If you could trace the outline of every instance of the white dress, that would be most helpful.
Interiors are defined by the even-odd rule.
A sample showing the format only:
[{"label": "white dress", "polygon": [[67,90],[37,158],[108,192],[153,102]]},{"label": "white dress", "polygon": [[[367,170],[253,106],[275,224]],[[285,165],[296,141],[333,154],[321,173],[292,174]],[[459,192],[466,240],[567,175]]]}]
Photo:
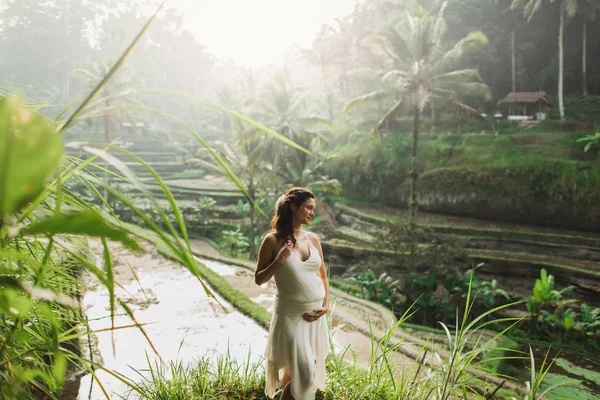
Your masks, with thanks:
[{"label": "white dress", "polygon": [[317,271],[321,265],[321,258],[317,249],[309,242],[309,258],[303,262],[299,250],[293,250],[284,265],[280,267],[274,275],[277,288],[277,295],[265,354],[266,370],[266,383],[265,394],[272,399],[285,372],[291,376],[291,393],[295,400],[314,400],[317,389],[325,389],[325,359],[328,351],[327,328],[325,315],[313,322],[306,322],[301,315],[321,307],[325,294],[325,289],[322,282],[317,275]]}]

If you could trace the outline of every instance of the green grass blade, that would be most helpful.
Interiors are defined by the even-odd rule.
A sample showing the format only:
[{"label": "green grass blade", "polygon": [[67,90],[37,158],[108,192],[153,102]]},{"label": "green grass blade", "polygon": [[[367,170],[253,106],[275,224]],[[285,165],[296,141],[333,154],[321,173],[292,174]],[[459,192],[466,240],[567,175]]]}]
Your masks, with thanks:
[{"label": "green grass blade", "polygon": [[[55,190],[57,183],[56,179],[55,181],[49,184],[47,188],[35,198],[21,214],[17,220],[17,222],[21,222],[25,220],[28,216],[32,214],[34,210],[42,204],[52,193]],[[71,177],[73,177],[77,172],[82,170],[92,163],[98,157],[94,156],[87,160],[86,160],[75,168],[74,169],[66,168],[61,179],[64,182],[68,181]]]},{"label": "green grass blade", "polygon": [[140,247],[136,241],[130,238],[127,232],[114,226],[109,225],[99,212],[93,209],[89,209],[82,212],[73,213],[59,214],[52,217],[35,222],[29,225],[23,230],[23,234],[39,235],[44,234],[54,235],[59,234],[65,234],[84,235],[90,237],[108,238],[120,242],[127,247],[134,250],[139,250]]},{"label": "green grass blade", "polygon": [[103,255],[106,273],[105,287],[107,288],[109,295],[110,314],[111,322],[111,341],[113,353],[113,356],[116,356],[116,346],[114,337],[115,319],[115,314],[116,310],[115,303],[115,279],[112,258],[106,239],[103,236],[101,239],[103,247]]},{"label": "green grass blade", "polygon": [[145,33],[153,22],[164,5],[166,0],[163,0],[155,12],[140,31],[136,37],[129,45],[121,56],[106,75],[103,78],[66,122],[59,128],[59,132],[64,132],[79,116],[84,111],[86,107],[106,85],[117,71],[123,65]]},{"label": "green grass blade", "polygon": [[172,193],[156,171],[147,163],[137,156],[127,150],[116,147],[114,149],[124,154],[143,165],[152,175],[161,188],[170,205],[178,224],[180,230],[190,253],[192,253],[191,244],[190,244],[187,230],[183,216],[179,207]]},{"label": "green grass blade", "polygon": [[298,144],[275,131],[258,122],[235,111],[206,99],[180,92],[158,89],[134,89],[111,95],[96,101],[92,106],[96,105],[97,106],[101,105],[105,100],[109,100],[115,98],[127,96],[138,93],[156,93],[167,94],[187,98],[223,112],[232,117],[256,128],[261,131],[270,135],[296,149],[314,157],[318,157],[316,154]]},{"label": "green grass blade", "polygon": [[[145,197],[151,200],[163,222],[166,225],[179,248],[183,247],[179,241],[179,237],[170,220],[163,210],[156,201],[155,197],[126,165],[122,161],[102,150],[83,145],[84,150],[96,155],[112,165],[124,174],[133,185],[142,192]],[[178,221],[182,227],[188,248],[188,252],[182,251],[181,255],[186,258],[185,254],[191,253],[191,247],[183,218],[171,192],[166,186],[158,174],[154,170],[154,169],[137,157],[126,151],[121,149],[115,148],[124,153],[141,162],[144,167],[151,172],[163,190],[170,203],[173,208],[173,212],[176,212],[180,215]],[[106,182],[98,181],[98,184],[109,190],[110,186]]]},{"label": "green grass blade", "polygon": [[72,99],[61,111],[57,117],[55,118],[54,122],[58,124],[60,120],[63,116],[69,109],[72,105],[74,101],[74,99]]},{"label": "green grass blade", "polygon": [[210,146],[198,133],[182,121],[175,117],[167,113],[160,111],[160,110],[147,107],[131,105],[127,105],[123,107],[136,109],[142,111],[152,112],[167,118],[171,120],[179,125],[194,136],[207,150],[219,165],[224,169],[228,176],[240,190],[260,215],[267,219],[266,214],[251,197],[241,182],[225,162]]}]

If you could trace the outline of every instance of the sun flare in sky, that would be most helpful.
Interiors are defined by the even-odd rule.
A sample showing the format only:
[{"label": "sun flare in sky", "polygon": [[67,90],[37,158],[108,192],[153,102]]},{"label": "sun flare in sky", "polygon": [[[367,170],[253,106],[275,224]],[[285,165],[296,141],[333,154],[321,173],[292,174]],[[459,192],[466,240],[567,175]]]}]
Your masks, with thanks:
[{"label": "sun flare in sky", "polygon": [[242,64],[252,66],[274,63],[280,61],[285,53],[295,45],[308,47],[322,24],[327,23],[334,24],[334,18],[339,18],[350,14],[358,0],[187,0],[171,0],[166,3],[176,8],[184,15],[186,28],[193,34],[198,42],[207,46],[207,51],[214,56],[233,59]]}]

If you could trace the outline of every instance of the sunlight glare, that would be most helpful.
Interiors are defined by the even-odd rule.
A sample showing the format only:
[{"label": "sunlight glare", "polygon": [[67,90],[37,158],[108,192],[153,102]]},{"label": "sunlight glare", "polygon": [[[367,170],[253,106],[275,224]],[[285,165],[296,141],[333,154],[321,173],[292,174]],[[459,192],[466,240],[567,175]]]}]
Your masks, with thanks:
[{"label": "sunlight glare", "polygon": [[218,57],[231,58],[243,64],[254,66],[278,62],[295,44],[305,47],[309,46],[322,23],[335,24],[334,18],[340,18],[350,13],[358,0],[305,0],[301,1],[281,0],[222,0],[218,1],[194,0],[172,0],[170,4],[180,10],[184,16],[186,26],[194,35],[197,41],[207,46],[208,52]]}]

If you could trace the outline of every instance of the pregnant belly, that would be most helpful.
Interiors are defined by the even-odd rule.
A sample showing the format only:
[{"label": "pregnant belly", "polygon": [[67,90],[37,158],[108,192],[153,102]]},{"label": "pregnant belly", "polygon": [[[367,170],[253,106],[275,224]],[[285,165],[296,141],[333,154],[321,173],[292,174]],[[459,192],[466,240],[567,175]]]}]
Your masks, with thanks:
[{"label": "pregnant belly", "polygon": [[321,301],[325,296],[325,289],[322,282],[315,273],[301,277],[301,279],[287,280],[276,280],[279,297],[289,300],[299,302],[310,302]]},{"label": "pregnant belly", "polygon": [[325,297],[325,289],[321,280],[317,276],[313,275],[311,278],[306,280],[307,285],[307,289],[305,293],[305,301],[309,301],[309,302],[321,300]]}]

